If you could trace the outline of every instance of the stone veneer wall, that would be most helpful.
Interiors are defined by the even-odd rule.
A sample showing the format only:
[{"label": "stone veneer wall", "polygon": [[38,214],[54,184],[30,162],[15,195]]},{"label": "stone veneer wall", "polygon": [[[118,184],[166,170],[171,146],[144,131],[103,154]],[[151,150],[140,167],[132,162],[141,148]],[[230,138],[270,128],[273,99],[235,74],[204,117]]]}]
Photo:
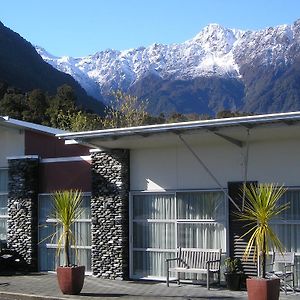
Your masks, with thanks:
[{"label": "stone veneer wall", "polygon": [[33,271],[37,271],[37,253],[38,231],[37,209],[38,189],[38,157],[28,157],[24,157],[8,159],[8,219],[7,240],[8,248],[14,250],[23,257],[28,266],[29,270]]},{"label": "stone veneer wall", "polygon": [[92,154],[92,186],[91,207],[92,223],[91,227],[92,237],[92,267],[93,275],[104,278],[115,279],[128,279],[129,275],[129,174],[129,150],[112,150],[108,152],[97,152]]}]

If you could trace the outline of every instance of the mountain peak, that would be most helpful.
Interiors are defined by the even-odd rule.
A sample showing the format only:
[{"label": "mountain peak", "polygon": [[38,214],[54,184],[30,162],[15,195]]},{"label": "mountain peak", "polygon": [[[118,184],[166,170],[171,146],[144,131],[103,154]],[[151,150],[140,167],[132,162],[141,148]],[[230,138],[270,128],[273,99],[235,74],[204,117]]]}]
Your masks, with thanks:
[{"label": "mountain peak", "polygon": [[202,29],[195,37],[181,44],[173,44],[167,45],[155,43],[148,47],[142,47],[120,51],[109,49],[84,58],[73,59],[59,58],[43,55],[44,60],[51,64],[56,68],[71,75],[94,97],[101,92],[104,96],[110,94],[112,90],[119,89],[126,91],[130,90],[136,83],[153,74],[163,80],[190,80],[200,77],[216,77],[237,78],[241,80],[244,75],[242,66],[256,64],[263,66],[283,66],[290,62],[295,56],[295,49],[299,49],[300,33],[298,20],[292,25],[286,25],[255,31],[245,31],[227,28],[215,23],[209,24]]}]

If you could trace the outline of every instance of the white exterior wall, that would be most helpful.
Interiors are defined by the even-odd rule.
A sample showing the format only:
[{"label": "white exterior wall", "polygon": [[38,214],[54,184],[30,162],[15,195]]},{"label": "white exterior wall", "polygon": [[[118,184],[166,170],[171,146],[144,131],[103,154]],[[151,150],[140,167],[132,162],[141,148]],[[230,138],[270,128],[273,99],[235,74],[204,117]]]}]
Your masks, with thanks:
[{"label": "white exterior wall", "polygon": [[[163,148],[156,147],[144,149],[135,149],[131,150],[131,191],[138,191],[177,190],[184,189],[209,189],[218,188],[217,184],[207,173],[191,153],[186,149],[184,145],[178,143],[177,145]],[[300,137],[277,138],[271,135],[266,139],[258,139],[249,142],[248,170],[247,181],[270,182],[287,185],[288,186],[300,186]],[[210,143],[200,145],[195,144],[191,145],[193,149],[199,156],[216,177],[225,189],[229,181],[244,181],[244,160],[246,151],[246,147],[240,148],[220,138],[217,143]]]},{"label": "white exterior wall", "polygon": [[22,130],[0,126],[0,167],[7,167],[7,157],[24,155],[25,151],[24,135],[24,131]]}]

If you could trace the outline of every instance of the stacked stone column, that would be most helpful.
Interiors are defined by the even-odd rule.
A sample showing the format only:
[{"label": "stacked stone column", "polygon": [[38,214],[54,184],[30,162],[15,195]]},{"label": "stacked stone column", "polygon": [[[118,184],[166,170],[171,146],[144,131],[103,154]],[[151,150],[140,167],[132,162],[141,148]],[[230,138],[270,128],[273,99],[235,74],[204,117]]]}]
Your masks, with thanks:
[{"label": "stacked stone column", "polygon": [[92,225],[92,267],[93,275],[103,278],[116,279],[128,279],[129,271],[129,215],[128,211],[129,197],[129,150],[112,150],[108,152],[97,152],[92,154],[92,192],[91,203]]},{"label": "stacked stone column", "polygon": [[38,165],[39,161],[38,157],[33,156],[29,157],[24,157],[8,159],[8,203],[7,240],[8,248],[17,252],[26,262],[30,271],[37,271],[37,253],[38,231],[37,209],[38,191]]}]

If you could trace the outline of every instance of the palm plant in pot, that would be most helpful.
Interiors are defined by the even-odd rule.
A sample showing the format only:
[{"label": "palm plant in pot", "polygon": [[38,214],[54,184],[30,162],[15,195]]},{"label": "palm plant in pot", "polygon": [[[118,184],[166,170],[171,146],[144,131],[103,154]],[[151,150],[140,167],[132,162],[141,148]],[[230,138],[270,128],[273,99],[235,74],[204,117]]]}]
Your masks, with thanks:
[{"label": "palm plant in pot", "polygon": [[266,257],[271,249],[276,249],[282,253],[283,251],[283,247],[280,241],[270,224],[271,220],[277,217],[280,213],[288,208],[290,204],[279,204],[278,201],[282,197],[286,190],[283,186],[279,186],[272,184],[261,184],[257,185],[244,186],[244,190],[246,199],[244,209],[242,212],[237,212],[236,215],[240,221],[246,221],[250,227],[242,237],[249,236],[249,240],[244,253],[244,258],[248,259],[252,250],[254,254],[253,259],[258,261],[259,278],[247,278],[246,282],[248,295],[248,300],[265,300],[270,299],[274,300],[279,299],[280,281],[279,279],[266,279]]},{"label": "palm plant in pot", "polygon": [[75,232],[73,232],[74,224],[82,212],[82,193],[77,190],[66,190],[62,191],[56,191],[53,196],[53,216],[56,220],[55,232],[52,237],[56,236],[58,245],[56,253],[58,259],[63,251],[63,265],[56,268],[58,281],[61,291],[65,294],[79,294],[83,286],[85,270],[85,266],[78,266],[71,262],[71,253],[72,245],[75,252],[76,252],[76,243]]}]

